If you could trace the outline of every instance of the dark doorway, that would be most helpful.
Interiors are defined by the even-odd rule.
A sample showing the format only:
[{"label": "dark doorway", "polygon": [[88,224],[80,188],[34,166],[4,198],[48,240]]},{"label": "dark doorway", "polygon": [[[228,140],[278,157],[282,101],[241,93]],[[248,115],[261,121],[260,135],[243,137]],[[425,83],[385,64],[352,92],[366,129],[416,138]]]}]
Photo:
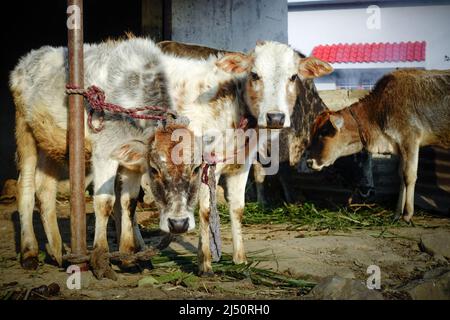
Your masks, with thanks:
[{"label": "dark doorway", "polygon": [[[14,107],[8,86],[9,74],[16,64],[21,56],[32,50],[45,45],[58,46],[65,46],[67,42],[66,17],[66,0],[47,0],[30,2],[22,1],[11,1],[3,3],[0,24],[0,29],[2,48],[0,52],[1,61],[0,66],[0,106],[1,110],[0,121],[0,157],[1,161],[0,170],[0,189],[6,179],[18,177],[14,160],[15,147],[14,132]],[[89,0],[84,2],[84,26],[85,42],[99,42],[108,38],[122,36],[126,31],[130,31],[137,35],[141,34],[141,0],[114,1],[100,0]]]}]

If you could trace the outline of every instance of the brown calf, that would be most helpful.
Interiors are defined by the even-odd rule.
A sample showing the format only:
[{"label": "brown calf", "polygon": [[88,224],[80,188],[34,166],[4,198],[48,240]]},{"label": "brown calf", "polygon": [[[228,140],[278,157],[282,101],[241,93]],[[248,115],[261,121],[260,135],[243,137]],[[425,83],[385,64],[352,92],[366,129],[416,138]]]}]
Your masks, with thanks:
[{"label": "brown calf", "polygon": [[450,148],[450,70],[434,70],[430,71],[410,69],[411,70],[399,70],[387,75],[380,79],[371,93],[357,102],[348,107],[337,112],[327,111],[318,116],[312,130],[312,139],[309,149],[310,155],[308,161],[308,165],[315,170],[319,170],[334,163],[337,158],[358,152],[365,148],[372,153],[398,153],[401,159],[399,167],[401,182],[397,210],[397,218],[404,214],[403,218],[408,222],[414,214],[414,191],[417,174],[419,147],[433,145]]}]

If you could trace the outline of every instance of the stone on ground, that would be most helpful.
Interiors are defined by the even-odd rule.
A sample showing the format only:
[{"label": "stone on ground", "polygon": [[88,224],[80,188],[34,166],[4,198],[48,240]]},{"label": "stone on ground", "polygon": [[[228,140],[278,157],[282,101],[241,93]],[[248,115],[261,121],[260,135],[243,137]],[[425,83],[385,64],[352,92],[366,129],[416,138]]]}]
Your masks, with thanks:
[{"label": "stone on ground", "polygon": [[421,236],[421,243],[420,243],[422,250],[432,255],[439,255],[444,257],[450,260],[450,233],[443,230],[438,231],[433,233],[425,234]]},{"label": "stone on ground", "polygon": [[379,291],[368,289],[364,282],[358,280],[345,278],[338,276],[330,276],[325,278],[318,284],[314,287],[312,291],[308,294],[307,298],[326,300],[383,300],[383,296]]},{"label": "stone on ground", "polygon": [[413,281],[398,290],[408,293],[410,297],[414,300],[446,300],[450,299],[450,269],[439,268],[428,272],[424,275],[423,279]]}]

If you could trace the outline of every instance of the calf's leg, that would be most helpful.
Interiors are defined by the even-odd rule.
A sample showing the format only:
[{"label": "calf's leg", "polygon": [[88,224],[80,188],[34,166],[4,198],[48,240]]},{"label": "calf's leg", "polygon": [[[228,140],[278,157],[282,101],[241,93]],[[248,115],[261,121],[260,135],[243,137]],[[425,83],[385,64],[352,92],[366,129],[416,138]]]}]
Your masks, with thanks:
[{"label": "calf's leg", "polygon": [[242,228],[242,221],[245,203],[245,189],[248,176],[248,170],[244,170],[234,175],[229,175],[226,179],[230,213],[231,219],[231,225],[233,244],[233,262],[237,264],[245,263],[247,262],[243,243]]},{"label": "calf's leg", "polygon": [[[210,208],[209,199],[210,199],[208,186],[202,183],[200,187],[199,194],[199,233],[198,256],[198,267],[199,275],[208,276],[213,274],[212,266],[211,262],[212,258],[210,250],[209,229],[209,222]],[[219,179],[215,180],[218,181]]]},{"label": "calf's leg", "polygon": [[39,154],[39,160],[36,172],[36,195],[39,202],[41,218],[49,245],[49,253],[61,267],[62,264],[62,241],[57,222],[56,207],[57,183],[58,185],[57,174],[57,166],[55,162],[50,159],[41,151]]},{"label": "calf's leg", "polygon": [[406,197],[406,188],[403,171],[404,172],[403,166],[404,168],[404,162],[402,156],[400,156],[398,168],[400,180],[399,189],[399,194],[397,204],[395,219],[396,220],[400,219],[402,217],[404,208],[405,207]]},{"label": "calf's leg", "polygon": [[17,185],[18,190],[17,201],[21,227],[21,263],[24,269],[36,269],[38,266],[38,246],[33,227],[33,213],[35,202],[35,173],[37,162],[37,152],[36,143],[31,131],[30,127],[26,124],[24,116],[18,111],[16,111],[16,133],[15,131],[17,149],[19,177]]},{"label": "calf's leg", "polygon": [[264,168],[259,162],[255,162],[253,165],[253,171],[256,189],[257,202],[261,205],[264,206],[266,205],[266,201],[264,193],[264,183],[265,179]]},{"label": "calf's leg", "polygon": [[402,159],[403,163],[403,172],[404,182],[406,186],[405,207],[405,212],[403,217],[405,221],[409,222],[414,214],[414,201],[415,185],[417,178],[418,163],[419,153],[419,143],[412,143],[405,146]]},{"label": "calf's leg", "polygon": [[97,158],[94,157],[93,162],[94,186],[94,208],[96,220],[94,242],[94,249],[101,249],[105,251],[109,251],[107,239],[107,228],[108,220],[113,208],[115,200],[114,185],[116,175],[118,167],[118,162],[114,160]]},{"label": "calf's leg", "polygon": [[[141,233],[137,219],[137,216],[134,212],[133,217],[133,228],[135,243],[135,245],[138,250],[142,250],[146,249],[146,245]],[[137,201],[134,202],[137,204]],[[135,212],[135,208],[133,211]]]},{"label": "calf's leg", "polygon": [[117,161],[94,154],[93,159],[94,194],[94,208],[96,220],[95,226],[94,249],[91,255],[90,263],[94,274],[98,279],[105,277],[116,281],[117,277],[110,265],[109,258],[106,254],[109,250],[107,238],[107,226],[109,217],[112,212],[115,200],[114,186],[118,167]]},{"label": "calf's leg", "polygon": [[135,253],[135,240],[133,230],[133,217],[135,213],[135,205],[133,205],[137,200],[139,194],[141,174],[139,173],[133,172],[123,168],[119,168],[120,175],[121,191],[120,198],[121,210],[122,214],[121,221],[121,230],[119,251],[123,253]]},{"label": "calf's leg", "polygon": [[288,203],[294,203],[293,199],[291,195],[291,191],[288,181],[289,183],[290,166],[286,163],[281,163],[280,166],[278,174],[278,179],[281,185],[283,192],[284,200]]},{"label": "calf's leg", "polygon": [[[133,223],[133,230],[135,242],[135,248],[138,250],[143,250],[147,247],[141,233],[137,219],[136,211],[137,203],[137,199],[131,199],[130,204],[130,214],[133,218],[132,225]],[[114,213],[114,220],[116,229],[116,233],[117,245],[120,246],[121,233],[122,227],[121,222],[122,224],[122,210],[120,201],[115,201],[114,208],[113,207]],[[121,190],[116,187],[115,193],[116,197],[120,199]]]}]

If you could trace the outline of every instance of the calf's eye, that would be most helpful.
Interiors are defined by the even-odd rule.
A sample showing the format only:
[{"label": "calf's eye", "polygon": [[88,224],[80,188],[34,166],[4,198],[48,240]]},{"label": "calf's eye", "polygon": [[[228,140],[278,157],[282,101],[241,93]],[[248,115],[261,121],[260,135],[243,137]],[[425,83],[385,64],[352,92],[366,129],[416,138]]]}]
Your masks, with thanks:
[{"label": "calf's eye", "polygon": [[251,77],[252,81],[256,81],[260,79],[259,75],[257,73],[253,72],[251,72]]},{"label": "calf's eye", "polygon": [[199,173],[201,166],[197,166],[193,171],[193,175],[197,175]]},{"label": "calf's eye", "polygon": [[151,175],[159,175],[159,171],[155,168],[154,167],[150,167],[150,170],[149,168]]},{"label": "calf's eye", "polygon": [[290,78],[291,83],[292,82],[295,81],[298,77],[298,75],[297,74],[293,74]]}]

